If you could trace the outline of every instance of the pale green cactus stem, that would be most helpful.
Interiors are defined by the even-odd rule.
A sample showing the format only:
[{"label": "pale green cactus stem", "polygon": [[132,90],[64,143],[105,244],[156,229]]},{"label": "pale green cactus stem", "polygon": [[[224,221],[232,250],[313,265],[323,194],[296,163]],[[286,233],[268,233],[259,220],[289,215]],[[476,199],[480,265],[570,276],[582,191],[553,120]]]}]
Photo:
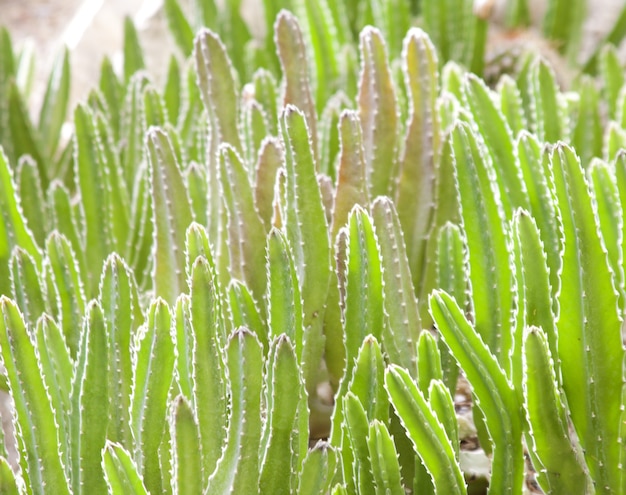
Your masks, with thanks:
[{"label": "pale green cactus stem", "polygon": [[72,380],[74,372],[74,368],[61,330],[51,318],[44,314],[37,322],[35,333],[35,344],[41,365],[41,373],[49,395],[51,404],[55,413],[55,418],[59,434],[59,449],[64,467],[68,470],[71,466],[70,455],[71,442],[70,437],[71,418],[69,413],[71,409]]},{"label": "pale green cactus stem", "polygon": [[354,205],[358,204],[365,207],[369,201],[363,143],[363,138],[360,119],[356,111],[344,110],[340,117],[339,126],[341,149],[340,149],[333,209],[333,216],[330,234],[331,239],[335,238],[340,228],[347,223],[351,211]]},{"label": "pale green cactus stem", "polygon": [[421,331],[421,320],[405,246],[404,235],[393,203],[389,198],[380,197],[375,199],[371,207],[373,220],[379,245],[383,271],[385,319],[386,321],[382,331],[382,343],[391,362],[401,365],[416,377],[416,343]]},{"label": "pale green cactus stem", "polygon": [[11,139],[7,144],[9,144],[7,153],[11,159],[12,163],[17,163],[20,157],[29,154],[37,164],[40,178],[43,189],[47,188],[50,180],[49,171],[51,168],[50,158],[44,154],[40,138],[37,134],[30,118],[28,109],[21,92],[26,89],[21,87],[16,79],[17,74],[11,75],[5,90],[7,91],[8,107],[4,109],[10,117],[7,120],[9,132]]},{"label": "pale green cactus stem", "polygon": [[106,439],[128,445],[132,445],[132,436],[130,424],[130,400],[132,384],[133,365],[132,360],[132,343],[139,327],[143,322],[143,315],[141,311],[138,292],[131,270],[118,255],[112,254],[106,259],[100,281],[99,290],[99,301],[104,314],[104,321],[107,328],[107,334],[109,354],[109,375],[110,417],[117,419],[110,423]]},{"label": "pale green cactus stem", "polygon": [[424,23],[427,31],[431,34],[443,61],[454,60],[464,65],[477,74],[482,73],[487,30],[488,25],[486,20],[480,18],[473,12],[474,0],[445,0],[441,2],[424,2],[422,6],[423,10]]},{"label": "pale green cactus stem", "polygon": [[304,114],[290,104],[285,110],[281,119],[282,134],[285,143],[286,181],[285,188],[286,194],[285,229],[293,254],[296,271],[300,284],[303,306],[303,324],[305,329],[303,355],[304,376],[308,392],[313,397],[317,378],[318,368],[323,352],[322,327],[331,274],[330,259],[330,246],[327,223],[319,187],[315,174],[315,161],[311,145],[309,129]]},{"label": "pale green cactus stem", "polygon": [[[203,481],[206,482],[213,471],[222,452],[222,446],[226,436],[227,414],[227,386],[224,359],[220,346],[225,340],[225,336],[221,335],[220,323],[219,289],[215,286],[216,279],[213,268],[206,258],[198,257],[193,264],[190,277],[191,295],[190,305],[191,319],[190,335],[186,337],[190,341],[191,363],[187,363],[187,369],[191,370],[192,394],[191,398],[199,426],[203,465]],[[184,373],[185,369],[179,369],[179,373]],[[183,350],[179,348],[179,353]]]},{"label": "pale green cactus stem", "polygon": [[80,191],[82,211],[84,218],[84,242],[91,248],[86,251],[87,263],[92,268],[85,276],[86,292],[88,296],[95,294],[97,287],[97,280],[95,276],[100,273],[104,260],[117,244],[112,232],[112,201],[107,159],[101,137],[98,131],[95,115],[86,105],[79,105],[74,112],[74,118],[76,129],[76,148],[75,173],[77,180],[77,187]]},{"label": "pale green cactus stem", "polygon": [[303,341],[303,323],[302,302],[299,283],[290,246],[283,232],[278,229],[273,228],[268,235],[267,244],[267,278],[268,282],[267,295],[268,328],[272,339],[283,333],[287,336],[294,347],[297,359],[301,364]]},{"label": "pale green cactus stem", "polygon": [[499,80],[496,88],[499,99],[499,107],[514,137],[518,136],[521,131],[528,128],[527,120],[524,111],[522,97],[514,79],[508,75],[504,75]]},{"label": "pale green cactus stem", "polygon": [[296,17],[286,10],[281,10],[276,19],[274,27],[274,40],[276,45],[284,79],[281,100],[283,106],[294,105],[302,112],[309,130],[309,137],[316,167],[319,162],[318,149],[317,114],[310,84],[307,55],[302,33]]},{"label": "pale green cactus stem", "polygon": [[175,361],[174,343],[172,339],[171,330],[172,325],[170,309],[163,299],[156,299],[149,309],[147,322],[139,331],[134,352],[134,367],[131,403],[131,422],[134,441],[134,458],[140,470],[147,489],[151,492],[162,493],[162,478],[158,452],[166,422],[168,399]]},{"label": "pale green cactus stem", "polygon": [[[356,493],[363,494],[374,494],[375,490],[374,481],[367,444],[368,424],[368,419],[362,403],[352,392],[348,392],[342,399],[344,415],[344,427],[347,432],[349,443],[342,443],[342,449],[344,452],[350,448],[352,456],[344,456],[344,477],[351,476],[353,480],[354,486]],[[347,460],[352,461],[352,465],[349,469],[345,465]]]},{"label": "pale green cactus stem", "polygon": [[[84,357],[84,369],[80,386],[79,400],[80,408],[78,414],[80,418],[79,433],[79,438],[72,440],[78,443],[78,459],[72,459],[73,464],[78,466],[79,480],[73,479],[75,493],[85,494],[94,493],[103,493],[106,489],[101,458],[101,452],[105,446],[109,422],[112,418],[109,414],[109,373],[110,373],[107,330],[102,309],[98,303],[93,302],[87,307],[84,330],[86,336],[83,342],[85,347],[80,349]],[[76,481],[80,482],[76,491]]]},{"label": "pale green cactus stem", "polygon": [[375,28],[367,27],[360,34],[361,74],[359,83],[358,108],[362,128],[366,167],[370,196],[390,195],[396,187],[392,179],[397,174],[398,116],[396,93],[391,75],[385,43],[380,32]]},{"label": "pale green cactus stem", "polygon": [[587,2],[580,0],[575,0],[571,2],[560,0],[551,0],[547,2],[547,9],[543,20],[542,29],[545,36],[555,42],[562,52],[566,54],[569,60],[574,62],[578,59],[581,40],[582,38],[582,24],[584,21],[588,7]]},{"label": "pale green cactus stem", "polygon": [[343,395],[342,404],[343,408],[333,418],[333,422],[342,417],[342,424],[343,434],[340,457],[343,477],[349,489],[355,489],[360,493],[370,492],[373,488],[373,477],[367,444],[368,425],[370,421],[379,420],[388,424],[389,418],[389,401],[383,386],[384,380],[384,364],[381,346],[374,336],[367,335],[358,351],[355,361],[351,379],[346,388],[347,392]]},{"label": "pale green cactus stem", "polygon": [[13,249],[10,261],[10,274],[12,289],[11,296],[21,310],[24,317],[25,321],[32,322],[36,320],[46,309],[46,301],[41,283],[41,277],[38,271],[34,260],[26,251],[19,247]]},{"label": "pale green cactus stem", "polygon": [[[261,107],[267,120],[269,135],[273,136],[277,134],[278,130],[279,102],[277,82],[273,74],[267,70],[260,67],[253,76],[252,83],[254,98]],[[271,20],[273,25],[274,19]]]},{"label": "pale green cactus stem", "polygon": [[[464,237],[462,232],[458,226],[448,222],[439,230],[438,243],[438,254],[436,262],[437,274],[437,285],[453,297],[461,308],[466,308],[468,301],[467,256]],[[451,393],[455,392],[459,372],[459,368],[450,351],[443,341],[439,338],[438,345],[441,356],[441,364],[444,375],[444,380]]]},{"label": "pale green cactus stem", "polygon": [[164,3],[165,14],[168,22],[169,28],[174,37],[175,40],[179,47],[186,56],[190,55],[193,49],[194,30],[186,18],[180,5],[176,0],[166,0]]},{"label": "pale green cactus stem", "polygon": [[[297,391],[304,390],[302,378],[299,371],[296,353],[290,339],[284,334],[277,337],[271,344],[266,377],[266,402],[268,414],[264,426],[262,441],[260,451],[260,463],[259,494],[292,494],[296,486],[291,486],[296,480],[293,459],[300,454],[293,451],[292,439],[296,425],[299,403],[305,399],[305,395]],[[309,432],[300,430],[296,434],[302,436]]]},{"label": "pale green cactus stem", "polygon": [[395,196],[399,218],[403,229],[407,248],[407,254],[416,290],[421,293],[425,273],[426,249],[436,203],[436,164],[439,158],[441,135],[439,114],[437,110],[437,98],[439,91],[439,79],[438,58],[434,47],[425,32],[415,28],[408,32],[404,39],[402,55],[402,70],[408,95],[409,113],[402,154],[399,159],[400,169],[397,175],[397,191]]},{"label": "pale green cactus stem", "polygon": [[212,239],[219,239],[222,220],[220,216],[221,208],[220,199],[217,150],[221,143],[230,143],[241,155],[243,151],[238,125],[239,105],[238,84],[231,61],[228,57],[225,46],[217,35],[211,31],[204,29],[196,35],[194,47],[195,73],[203,104],[209,118],[209,141],[207,155],[201,158],[208,161],[209,195],[210,203],[208,228]]},{"label": "pale green cactus stem", "polygon": [[[425,261],[423,279],[418,297],[420,308],[420,314],[423,328],[432,325],[432,319],[428,311],[427,299],[431,291],[439,286],[437,267],[439,254],[438,245],[435,241],[441,230],[448,223],[460,223],[461,219],[458,195],[456,191],[455,172],[456,164],[453,149],[453,138],[449,128],[446,134],[446,138],[442,141],[442,149],[437,162],[435,162],[436,167],[435,200],[436,205],[430,231],[430,239],[426,246],[427,251]],[[467,271],[463,267],[463,272]],[[455,118],[454,123],[458,122]]]},{"label": "pale green cactus stem", "polygon": [[246,282],[258,304],[263,304],[266,282],[264,274],[265,264],[265,258],[263,250],[258,248],[265,243],[266,233],[264,225],[255,208],[253,192],[245,166],[241,158],[231,145],[220,145],[220,166],[219,171],[221,190],[228,214],[228,243],[230,251],[230,271],[232,276]]},{"label": "pale green cactus stem", "polygon": [[451,393],[444,383],[440,380],[431,380],[428,392],[428,399],[433,410],[444,427],[446,433],[452,444],[457,461],[459,460],[460,452],[459,427],[458,421],[456,416],[455,405]]},{"label": "pale green cactus stem", "polygon": [[318,169],[320,174],[324,174],[329,180],[332,186],[333,193],[336,182],[337,168],[337,160],[339,159],[340,145],[340,131],[339,126],[342,113],[345,111],[346,107],[350,105],[350,101],[342,91],[334,94],[328,101],[319,119],[319,154],[320,160]]},{"label": "pale green cactus stem", "polygon": [[202,452],[197,421],[192,407],[184,396],[178,395],[172,403],[169,423],[171,432],[173,457],[172,488],[174,495],[180,495],[196,493],[200,494],[203,490],[205,477],[202,468]]},{"label": "pale green cactus stem", "polygon": [[307,45],[313,48],[311,66],[314,70],[314,79],[316,108],[319,113],[328,99],[335,91],[335,86],[340,71],[338,57],[340,45],[338,27],[335,23],[335,19],[331,13],[328,0],[292,0],[292,5],[299,18],[303,23],[303,34],[307,39]]},{"label": "pale green cactus stem", "polygon": [[534,62],[527,76],[528,94],[526,94],[527,102],[527,115],[531,130],[533,130],[539,140],[553,143],[565,137],[567,124],[564,117],[563,106],[554,71],[545,61],[539,59]]},{"label": "pale green cactus stem", "polygon": [[432,380],[441,380],[443,376],[441,357],[436,340],[429,332],[422,332],[417,343],[417,365],[418,367],[417,382],[418,387],[424,396],[428,398],[430,384]]},{"label": "pale green cactus stem", "polygon": [[278,171],[283,162],[283,151],[278,139],[271,137],[266,137],[262,143],[257,157],[254,185],[254,200],[257,211],[267,231],[269,231],[272,225],[273,206],[274,196],[274,188]]},{"label": "pale green cactus stem", "polygon": [[186,229],[192,220],[190,202],[170,140],[166,134],[158,128],[151,128],[147,135],[147,145],[149,154],[153,212],[154,233],[153,248],[154,266],[153,277],[156,294],[162,297],[169,303],[173,303],[178,294],[187,290],[184,249]]},{"label": "pale green cactus stem", "polygon": [[176,351],[175,378],[177,386],[181,396],[187,400],[193,402],[194,397],[193,390],[193,356],[195,344],[193,337],[190,308],[190,298],[188,294],[182,294],[177,298],[174,312],[175,322],[174,335]]},{"label": "pale green cactus stem", "polygon": [[[0,182],[2,186],[0,190],[0,211],[3,219],[2,240],[0,254],[0,263],[2,263],[4,273],[8,273],[8,263],[12,248],[18,246],[25,250],[33,257],[38,269],[41,269],[42,256],[31,232],[26,225],[16,194],[16,189],[13,179],[13,174],[4,151],[0,149]],[[6,295],[11,294],[10,280],[6,277],[0,277],[0,293]]]},{"label": "pale green cactus stem", "polygon": [[[267,121],[266,113],[260,103],[252,99],[244,100],[243,113],[243,133],[246,144],[246,160],[249,165],[254,164],[263,140],[269,135],[269,125]],[[249,166],[250,171],[254,170]]]},{"label": "pale green cactus stem", "polygon": [[18,488],[18,484],[15,473],[6,458],[0,456],[0,491],[8,495],[19,495],[20,493]]},{"label": "pale green cactus stem", "polygon": [[254,299],[251,293],[246,286],[246,285],[235,279],[232,280],[227,289],[227,295],[229,303],[229,308],[232,321],[234,328],[244,326],[257,336],[264,347],[266,351],[269,347],[267,325],[263,319]]},{"label": "pale green cactus stem", "polygon": [[602,80],[604,84],[604,95],[606,99],[610,118],[615,121],[617,114],[617,104],[620,91],[626,81],[623,74],[619,57],[616,47],[612,44],[608,44],[603,47],[600,53],[600,71],[602,76]]},{"label": "pale green cactus stem", "polygon": [[604,150],[604,158],[611,161],[615,159],[620,150],[626,147],[626,134],[620,125],[613,121],[610,121],[605,132],[603,148]]},{"label": "pale green cactus stem", "polygon": [[144,72],[139,72],[132,77],[129,84],[127,85],[123,108],[120,109],[121,116],[120,135],[124,136],[126,140],[126,145],[123,156],[123,167],[125,183],[130,186],[132,184],[139,165],[145,156],[144,149],[144,135],[147,129],[145,126],[143,115],[143,101],[142,97],[143,89],[149,82]]},{"label": "pale green cactus stem", "polygon": [[81,273],[84,273],[87,268],[86,255],[82,248],[83,243],[82,234],[78,226],[78,221],[80,217],[77,207],[73,204],[70,192],[66,186],[61,182],[55,179],[50,185],[48,190],[46,199],[50,222],[49,230],[56,230],[68,239],[76,256]]},{"label": "pale green cactus stem", "polygon": [[151,258],[150,254],[153,247],[153,239],[155,228],[152,221],[154,207],[151,198],[151,186],[148,165],[144,163],[137,174],[137,179],[135,185],[133,208],[132,233],[128,236],[129,247],[127,252],[130,252],[129,259],[129,263],[132,267],[139,287],[143,289],[153,286],[151,276],[154,262]]},{"label": "pale green cactus stem", "polygon": [[[512,358],[513,364],[513,382],[520,395],[523,375],[522,367],[523,337],[526,326],[536,326],[542,328],[553,356],[557,356],[557,336],[552,295],[544,248],[540,238],[539,230],[533,218],[524,210],[519,210],[515,213],[512,225],[512,230],[514,245],[514,251],[518,268],[517,277],[519,300],[516,318],[515,341]],[[557,362],[554,369],[559,370]]]},{"label": "pale green cactus stem", "polygon": [[[84,291],[75,256],[67,240],[57,232],[53,232],[48,238],[46,244],[46,258],[45,265],[53,286],[48,288],[48,296],[54,297],[58,311],[58,316],[71,357],[75,359],[78,353],[82,322],[86,305]],[[50,288],[54,291],[52,295]]]},{"label": "pale green cactus stem", "polygon": [[[178,123],[182,114],[182,107],[186,102],[183,87],[184,82],[181,69],[180,64],[176,56],[172,54],[169,60],[166,78],[163,90],[163,100],[164,106],[170,121]],[[192,37],[192,48],[193,46],[193,35]]]},{"label": "pale green cactus stem", "polygon": [[[384,323],[383,282],[379,247],[370,217],[361,207],[355,206],[350,216],[348,236],[348,244],[346,264],[346,275],[344,321],[344,332],[345,336],[347,368],[343,380],[346,387],[353,378],[355,363],[361,344],[367,335],[371,335],[380,342]],[[337,415],[338,407],[334,413]]]},{"label": "pale green cactus stem", "polygon": [[602,156],[602,146],[603,128],[602,117],[600,113],[600,95],[594,80],[589,76],[583,76],[579,83],[579,94],[580,96],[577,107],[576,117],[571,134],[571,142],[580,158],[582,164],[585,169],[589,167],[592,158]]},{"label": "pale green cactus stem", "polygon": [[255,335],[245,328],[239,328],[229,338],[226,350],[228,374],[230,386],[230,410],[226,443],[215,469],[208,481],[204,494],[254,493],[257,489],[259,480],[259,459],[258,454],[261,432],[261,419],[260,415],[263,360],[261,345]]},{"label": "pale green cactus stem", "polygon": [[208,225],[208,210],[209,206],[208,191],[207,173],[204,167],[195,162],[191,162],[185,172],[185,184],[188,192],[194,221],[204,225]]},{"label": "pale green cactus stem", "polygon": [[[622,211],[622,218],[624,222],[624,219],[626,203],[626,153],[621,149],[617,154],[614,161],[614,170],[618,193],[620,206]],[[625,275],[626,279],[626,243],[622,243],[621,246],[622,252],[621,256],[622,264],[622,271]]]},{"label": "pale green cactus stem", "polygon": [[16,173],[16,184],[23,216],[32,233],[37,245],[42,246],[45,242],[46,231],[48,227],[48,221],[44,194],[40,184],[39,173],[34,162],[30,156],[26,155],[20,159]]}]

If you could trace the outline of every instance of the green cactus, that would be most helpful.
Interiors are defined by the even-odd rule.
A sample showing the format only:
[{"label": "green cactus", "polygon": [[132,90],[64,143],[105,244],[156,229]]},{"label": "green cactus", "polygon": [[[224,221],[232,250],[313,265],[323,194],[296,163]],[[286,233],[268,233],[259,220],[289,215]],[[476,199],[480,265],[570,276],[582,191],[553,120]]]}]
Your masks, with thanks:
[{"label": "green cactus", "polygon": [[[626,288],[623,223],[626,200],[626,89],[615,49],[602,47],[586,65],[587,73],[564,93],[552,68],[539,57],[521,58],[519,71],[489,87],[482,79],[488,22],[474,15],[470,0],[264,1],[265,39],[254,39],[240,12],[241,1],[196,1],[192,19],[177,0],[165,1],[165,14],[181,56],[171,56],[163,89],[146,73],[140,35],[130,19],[124,22],[124,64],[120,74],[104,59],[98,85],[84,102],[68,113],[70,53],[61,50],[49,75],[43,103],[34,120],[26,110],[33,72],[29,50],[15,51],[7,30],[0,30],[0,358],[6,372],[1,387],[10,394],[18,457],[9,461],[9,445],[0,447],[0,493],[212,494],[216,493],[336,495],[473,492],[461,441],[464,430],[454,408],[459,374],[468,382],[480,447],[491,454],[488,493],[522,493],[524,478],[534,478],[546,493],[620,493],[624,491],[624,348],[621,334]],[[551,2],[541,26],[572,63],[579,41],[582,3]],[[507,7],[508,26],[527,25],[527,1],[511,1]],[[69,143],[59,137],[68,115],[75,126]],[[622,13],[608,38],[618,42],[624,34]],[[567,14],[572,21],[566,27],[555,22]]]}]

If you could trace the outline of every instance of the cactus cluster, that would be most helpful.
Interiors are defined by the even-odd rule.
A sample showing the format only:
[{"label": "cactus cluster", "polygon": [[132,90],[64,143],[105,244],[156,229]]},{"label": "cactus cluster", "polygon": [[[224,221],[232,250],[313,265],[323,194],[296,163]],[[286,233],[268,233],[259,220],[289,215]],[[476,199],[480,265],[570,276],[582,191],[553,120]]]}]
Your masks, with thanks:
[{"label": "cactus cluster", "polygon": [[[522,493],[525,479],[534,479],[545,493],[626,493],[623,317],[626,304],[624,221],[626,206],[626,84],[614,47],[606,46],[592,62],[600,77],[581,76],[569,92],[560,90],[551,67],[538,57],[523,57],[515,76],[503,76],[492,89],[474,73],[482,71],[487,22],[470,14],[471,1],[291,1],[295,14],[264,1],[268,36],[255,40],[239,15],[239,1],[197,3],[198,33],[176,0],[164,1],[171,32],[185,57],[171,57],[163,89],[146,74],[134,24],[126,20],[123,74],[104,59],[98,87],[73,112],[71,138],[64,137],[70,78],[69,53],[63,52],[52,71],[37,125],[27,112],[21,55],[14,52],[7,30],[0,31],[0,358],[4,368],[2,388],[11,395],[18,456],[9,464],[11,442],[0,442],[0,492],[14,494],[344,494],[467,493],[454,396],[460,374],[471,386],[474,420],[480,444],[491,460],[489,494]],[[562,32],[547,11],[545,29],[571,49],[577,30]],[[510,2],[510,23],[525,23],[525,1]],[[411,25],[418,10],[426,30]]]}]

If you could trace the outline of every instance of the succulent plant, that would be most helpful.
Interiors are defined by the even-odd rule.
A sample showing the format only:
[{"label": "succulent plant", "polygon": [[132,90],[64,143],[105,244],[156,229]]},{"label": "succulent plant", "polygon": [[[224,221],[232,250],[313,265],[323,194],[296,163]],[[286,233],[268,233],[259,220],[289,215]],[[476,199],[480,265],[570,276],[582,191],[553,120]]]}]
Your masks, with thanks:
[{"label": "succulent plant", "polygon": [[[521,493],[525,478],[534,478],[545,493],[623,493],[624,353],[622,326],[626,287],[623,244],[626,174],[623,73],[613,48],[603,48],[597,58],[602,87],[583,75],[569,92],[562,91],[550,66],[539,58],[525,58],[518,72],[490,88],[478,75],[482,70],[488,23],[470,14],[470,1],[426,2],[288,2],[296,15],[265,1],[268,36],[260,43],[239,16],[239,2],[197,2],[196,27],[175,0],[164,5],[176,41],[187,59],[171,57],[164,88],[158,88],[143,69],[141,46],[131,21],[125,23],[124,73],[118,75],[104,59],[99,85],[73,112],[73,134],[67,143],[60,136],[68,108],[69,60],[65,51],[52,71],[37,126],[32,124],[15,68],[21,63],[5,30],[0,33],[0,213],[0,355],[13,408],[18,457],[10,466],[6,443],[0,447],[0,491],[8,493],[212,494],[229,493],[341,494],[468,493],[455,398],[459,376],[470,385],[478,440],[491,461],[489,493]],[[573,47],[578,30],[559,32],[546,13],[546,31]],[[513,2],[514,24],[526,22],[524,2]],[[426,30],[410,25],[418,12]]]}]

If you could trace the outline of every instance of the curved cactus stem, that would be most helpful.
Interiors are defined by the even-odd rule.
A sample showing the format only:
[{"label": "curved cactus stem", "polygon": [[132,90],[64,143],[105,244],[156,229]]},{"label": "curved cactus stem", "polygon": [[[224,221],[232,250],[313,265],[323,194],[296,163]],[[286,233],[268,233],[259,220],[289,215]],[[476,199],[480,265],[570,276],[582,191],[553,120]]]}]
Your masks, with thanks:
[{"label": "curved cactus stem", "polygon": [[521,489],[523,481],[524,464],[522,442],[522,420],[519,401],[514,389],[508,381],[506,372],[486,345],[480,336],[467,320],[463,312],[449,295],[442,291],[434,291],[429,300],[431,313],[448,346],[464,371],[476,397],[477,403],[484,415],[486,425],[493,443],[493,465],[489,493],[497,494],[504,493],[518,493]]},{"label": "curved cactus stem", "polygon": [[390,400],[400,420],[413,444],[415,450],[420,457],[431,477],[437,493],[466,494],[466,487],[460,467],[455,458],[454,449],[443,426],[409,374],[404,370],[395,365],[391,365],[387,370],[385,376],[385,387],[389,395]]},{"label": "curved cactus stem", "polygon": [[104,470],[110,495],[148,495],[137,467],[129,453],[119,444],[108,441],[102,452]]}]

